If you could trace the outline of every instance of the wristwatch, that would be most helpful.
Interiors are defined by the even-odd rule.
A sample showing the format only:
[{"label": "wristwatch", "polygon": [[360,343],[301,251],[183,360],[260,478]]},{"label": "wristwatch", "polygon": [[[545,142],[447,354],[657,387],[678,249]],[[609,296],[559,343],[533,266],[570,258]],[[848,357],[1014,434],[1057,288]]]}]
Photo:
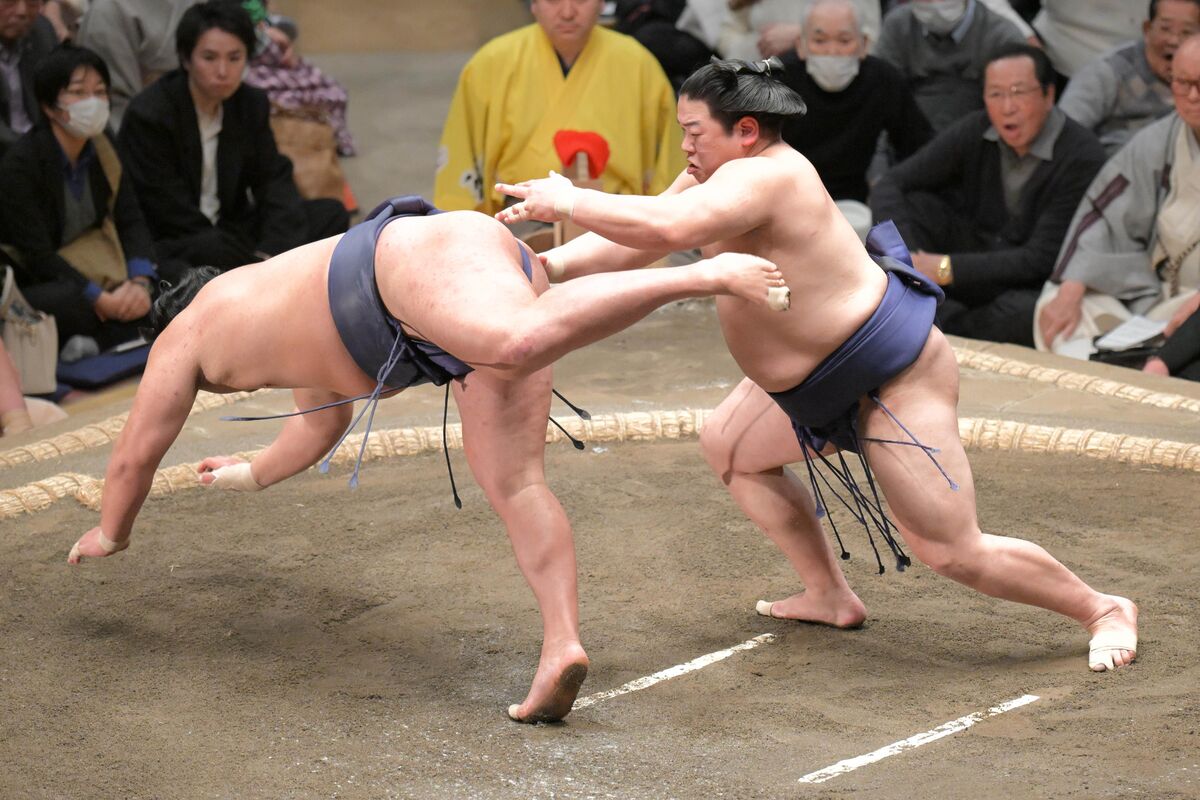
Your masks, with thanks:
[{"label": "wristwatch", "polygon": [[940,286],[945,286],[950,284],[953,280],[953,274],[952,270],[951,259],[949,255],[943,255],[938,264],[935,275],[935,282]]}]

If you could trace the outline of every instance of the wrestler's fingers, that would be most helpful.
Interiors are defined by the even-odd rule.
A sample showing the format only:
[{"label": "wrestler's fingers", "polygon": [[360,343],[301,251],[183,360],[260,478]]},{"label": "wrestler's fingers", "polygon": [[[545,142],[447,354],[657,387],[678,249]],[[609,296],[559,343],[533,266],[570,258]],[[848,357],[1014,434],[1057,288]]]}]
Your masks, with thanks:
[{"label": "wrestler's fingers", "polygon": [[497,183],[495,186],[495,190],[503,194],[524,199],[528,197],[531,190],[529,186],[524,184],[519,184],[515,185],[511,184]]},{"label": "wrestler's fingers", "polygon": [[79,546],[79,542],[77,541],[70,550],[67,560],[69,564],[75,565],[79,563],[81,559],[81,556]]}]

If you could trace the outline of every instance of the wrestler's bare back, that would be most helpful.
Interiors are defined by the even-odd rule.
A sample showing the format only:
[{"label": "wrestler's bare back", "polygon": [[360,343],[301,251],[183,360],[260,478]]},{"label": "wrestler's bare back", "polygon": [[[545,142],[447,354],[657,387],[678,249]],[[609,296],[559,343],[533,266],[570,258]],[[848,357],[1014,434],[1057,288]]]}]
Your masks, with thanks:
[{"label": "wrestler's bare back", "polygon": [[[343,346],[329,309],[328,272],[330,260],[340,235],[299,247],[258,264],[244,266],[221,275],[208,284],[162,335],[177,356],[183,355],[176,347],[193,352],[198,370],[198,387],[218,393],[276,387],[321,389],[352,397],[372,390],[375,379],[364,374]],[[376,281],[388,311],[418,335],[441,324],[434,319],[442,313],[452,318],[465,313],[453,287],[464,280],[495,286],[497,272],[520,275],[515,288],[530,300],[536,297],[520,270],[520,257],[513,238],[502,225],[481,214],[464,212],[395,219],[381,233],[376,253]],[[544,284],[540,268],[533,274]]]},{"label": "wrestler's bare back", "polygon": [[701,249],[706,258],[721,252],[747,252],[776,263],[791,290],[791,309],[779,315],[735,297],[717,297],[718,316],[729,350],[746,375],[767,391],[784,391],[797,385],[830,353],[863,324],[879,304],[886,287],[886,274],[869,258],[859,238],[825,190],[815,170],[805,157],[786,145],[774,145],[751,159],[736,159],[719,169],[761,168],[761,164],[749,165],[745,162],[771,159],[771,180],[763,184],[759,201],[769,205],[769,222],[738,236],[713,243]]}]

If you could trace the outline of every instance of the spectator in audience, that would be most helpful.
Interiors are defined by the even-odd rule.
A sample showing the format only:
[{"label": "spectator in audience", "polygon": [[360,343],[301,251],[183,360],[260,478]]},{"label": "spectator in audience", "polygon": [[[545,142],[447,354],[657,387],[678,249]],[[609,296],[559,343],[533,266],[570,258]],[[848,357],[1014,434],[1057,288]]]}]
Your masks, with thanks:
[{"label": "spectator in audience", "polygon": [[31,305],[55,316],[61,348],[77,335],[94,339],[102,349],[137,337],[136,325],[149,311],[156,276],[153,245],[130,180],[106,131],[108,70],[101,57],[89,50],[64,43],[46,57],[34,74],[34,93],[44,118],[12,146],[0,164],[0,218],[3,222],[3,240],[15,247],[19,258],[18,284]]},{"label": "spectator in audience", "polygon": [[[728,0],[729,11],[725,17],[716,49],[723,57],[752,61],[785,54],[794,50],[802,33],[803,23],[813,0]],[[874,42],[878,36],[880,28],[880,5],[878,0],[852,0],[857,10],[862,29],[869,41]]]},{"label": "spectator in audience", "polygon": [[1178,47],[1172,63],[1172,90],[1177,111],[1141,130],[1109,160],[1088,188],[1073,218],[1054,271],[1039,300],[1035,333],[1037,348],[1085,358],[1093,350],[1092,340],[1137,314],[1178,327],[1200,304],[1200,158],[1200,35],[1193,35]]},{"label": "spectator in audience", "polygon": [[1174,108],[1171,90],[1171,62],[1179,43],[1200,29],[1200,0],[1150,0],[1150,18],[1143,25],[1143,38],[1123,45],[1080,68],[1072,78],[1058,106],[1070,117],[1097,134],[1109,155],[1113,154],[1141,128],[1170,113]]},{"label": "spectator in audience", "polygon": [[179,66],[173,37],[184,12],[199,0],[92,0],[81,20],[76,42],[97,52],[109,66],[112,77],[110,96],[112,125],[114,130],[119,130],[127,107],[132,98],[168,71]]},{"label": "spectator in audience", "polygon": [[43,0],[42,14],[50,23],[59,42],[73,40],[77,33],[82,14],[87,5],[87,0]]},{"label": "spectator in audience", "polygon": [[676,92],[688,75],[709,61],[714,52],[698,33],[703,34],[703,30],[695,31],[681,29],[679,23],[688,6],[687,0],[618,0],[616,7],[616,19],[615,30],[634,38],[656,57]]},{"label": "spectator in audience", "polygon": [[268,5],[260,0],[247,0],[244,5],[261,34],[259,50],[253,55],[244,82],[266,92],[273,110],[302,114],[326,123],[333,129],[339,157],[355,156],[356,148],[346,120],[348,93],[344,87],[298,54],[295,48],[297,29],[279,18],[268,15]]},{"label": "spectator in audience", "polygon": [[890,170],[872,191],[871,205],[877,220],[893,218],[911,249],[915,267],[944,287],[948,299],[939,307],[937,321],[943,332],[987,340],[1031,345],[1034,304],[1052,267],[1074,209],[1092,177],[1104,162],[1104,152],[1094,136],[1055,108],[1054,72],[1043,50],[1021,43],[1002,46],[987,62],[984,78],[985,110],[967,115],[907,160]]},{"label": "spectator in audience", "polygon": [[1173,319],[1164,332],[1168,338],[1157,354],[1149,358],[1143,368],[1144,372],[1164,376],[1174,376],[1193,381],[1200,381],[1200,310],[1194,312],[1179,324]]},{"label": "spectator in audience", "polygon": [[349,217],[340,201],[329,199],[301,200],[293,180],[291,162],[279,153],[269,125],[270,104],[264,92],[244,84],[241,77],[256,38],[250,17],[240,5],[224,0],[209,0],[185,11],[175,35],[181,68],[166,75],[131,101],[120,135],[121,148],[161,257],[180,260],[192,266],[209,265],[225,269],[261,260],[294,247],[346,231]]},{"label": "spectator in audience", "polygon": [[866,176],[880,133],[885,131],[900,159],[907,158],[933,137],[931,127],[915,101],[904,78],[892,64],[867,54],[867,42],[855,5],[848,0],[818,0],[809,7],[799,48],[782,56],[785,71],[780,80],[799,93],[808,106],[807,115],[790,119],[784,129],[783,139],[812,162],[830,195],[837,201],[867,202],[868,188]]},{"label": "spectator in audience", "polygon": [[445,210],[477,210],[491,214],[502,210],[506,199],[493,188],[497,182],[513,183],[563,169],[552,139],[562,129],[596,132],[606,140],[611,153],[600,179],[606,192],[641,194],[663,192],[684,168],[673,93],[660,65],[647,50],[631,38],[597,26],[602,0],[531,1],[535,23],[493,39],[471,58],[461,74],[443,130],[435,182],[435,205]]},{"label": "spectator in audience", "polygon": [[905,77],[915,96],[918,104],[936,131],[941,131],[960,118],[982,108],[983,78],[989,55],[1004,44],[1024,42],[1024,37],[1013,23],[996,14],[977,0],[913,0],[894,9],[885,16],[875,54],[896,66]]},{"label": "spectator in audience", "polygon": [[1138,36],[1142,25],[1147,18],[1145,0],[1042,0],[1041,9],[1033,24],[1057,72],[1068,79],[1086,64],[1113,48]]},{"label": "spectator in audience", "polygon": [[38,120],[40,115],[32,86],[32,76],[37,66],[57,44],[57,38],[49,21],[40,15],[42,0],[0,0],[0,156],[19,137],[29,131]]}]

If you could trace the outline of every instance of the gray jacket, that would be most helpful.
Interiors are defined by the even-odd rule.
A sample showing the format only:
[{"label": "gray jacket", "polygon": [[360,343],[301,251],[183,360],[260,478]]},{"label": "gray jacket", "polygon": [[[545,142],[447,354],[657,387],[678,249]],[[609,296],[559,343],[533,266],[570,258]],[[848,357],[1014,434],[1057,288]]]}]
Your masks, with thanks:
[{"label": "gray jacket", "polygon": [[1095,133],[1110,156],[1122,147],[1138,130],[1172,112],[1174,104],[1170,86],[1153,73],[1146,58],[1144,42],[1139,40],[1114,49],[1080,69],[1071,79],[1058,105],[1067,115]]},{"label": "gray jacket", "polygon": [[1184,123],[1177,114],[1173,114],[1143,129],[1107,162],[1091,183],[1072,220],[1051,279],[1052,284],[1068,280],[1080,281],[1093,291],[1112,296],[1126,303],[1135,314],[1154,306],[1161,294],[1161,282],[1150,262],[1156,241],[1156,218],[1169,192],[1176,136]]}]

